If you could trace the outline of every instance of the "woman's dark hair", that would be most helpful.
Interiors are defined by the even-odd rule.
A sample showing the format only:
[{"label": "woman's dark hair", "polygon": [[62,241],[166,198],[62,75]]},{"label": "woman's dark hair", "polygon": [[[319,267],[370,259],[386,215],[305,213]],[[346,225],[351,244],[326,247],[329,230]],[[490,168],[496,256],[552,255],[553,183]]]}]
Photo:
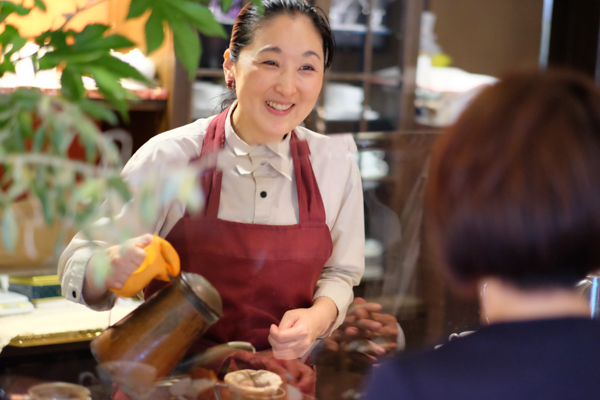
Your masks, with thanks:
[{"label": "woman's dark hair", "polygon": [[473,287],[479,278],[494,276],[524,288],[572,285],[592,271],[600,268],[600,91],[592,81],[573,72],[563,71],[514,72],[482,92],[451,127],[447,128],[434,147],[426,190],[427,213],[442,264],[458,286]]},{"label": "woman's dark hair", "polygon": [[256,30],[269,21],[278,16],[283,15],[295,16],[296,15],[303,15],[309,18],[312,22],[316,30],[320,33],[323,43],[324,65],[326,71],[329,68],[332,62],[335,47],[332,33],[330,29],[328,21],[322,10],[316,6],[312,6],[304,0],[263,0],[262,3],[264,10],[262,16],[258,7],[250,3],[243,7],[236,19],[233,26],[229,49],[230,51],[230,58],[233,62],[237,61],[241,50],[248,45],[252,43]]}]

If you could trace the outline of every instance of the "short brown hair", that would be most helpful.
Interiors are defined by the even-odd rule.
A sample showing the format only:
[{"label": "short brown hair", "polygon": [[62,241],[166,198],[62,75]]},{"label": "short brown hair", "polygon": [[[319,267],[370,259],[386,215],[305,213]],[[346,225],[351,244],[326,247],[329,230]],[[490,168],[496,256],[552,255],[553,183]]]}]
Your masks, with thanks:
[{"label": "short brown hair", "polygon": [[573,72],[563,71],[535,71],[510,73],[494,85],[482,91],[454,124],[445,130],[434,147],[426,191],[426,198],[433,235],[443,264],[457,283],[469,286],[481,278],[493,276],[509,281],[521,287],[558,286],[572,285],[593,270],[600,268],[600,92],[591,80]]}]

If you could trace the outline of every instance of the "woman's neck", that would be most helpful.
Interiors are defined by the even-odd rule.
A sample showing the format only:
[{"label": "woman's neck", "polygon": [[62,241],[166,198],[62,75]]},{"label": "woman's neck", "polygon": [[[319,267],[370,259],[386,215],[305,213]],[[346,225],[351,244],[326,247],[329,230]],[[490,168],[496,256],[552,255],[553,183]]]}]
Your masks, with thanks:
[{"label": "woman's neck", "polygon": [[565,317],[590,317],[590,307],[576,289],[560,288],[550,288],[530,290],[522,289],[497,278],[484,278],[478,283],[481,313],[481,322],[490,323]]},{"label": "woman's neck", "polygon": [[262,145],[271,142],[275,142],[279,140],[282,140],[286,133],[283,133],[279,139],[266,136],[261,132],[257,131],[256,127],[248,123],[249,118],[246,117],[241,109],[235,104],[231,114],[230,122],[233,129],[237,136],[248,145],[253,146]]}]

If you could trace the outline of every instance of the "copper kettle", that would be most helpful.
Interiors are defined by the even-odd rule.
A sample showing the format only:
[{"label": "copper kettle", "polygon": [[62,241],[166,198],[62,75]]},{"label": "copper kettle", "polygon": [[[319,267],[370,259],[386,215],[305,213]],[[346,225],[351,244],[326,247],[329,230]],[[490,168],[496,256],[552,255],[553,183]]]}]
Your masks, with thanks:
[{"label": "copper kettle", "polygon": [[204,278],[197,274],[182,272],[179,276],[172,279],[172,283],[157,292],[131,313],[110,327],[91,342],[91,351],[97,362],[100,373],[107,375],[131,397],[138,399],[147,397],[152,391],[157,383],[163,380],[175,367],[195,341],[206,332],[208,328],[222,316],[222,300],[216,289]]}]

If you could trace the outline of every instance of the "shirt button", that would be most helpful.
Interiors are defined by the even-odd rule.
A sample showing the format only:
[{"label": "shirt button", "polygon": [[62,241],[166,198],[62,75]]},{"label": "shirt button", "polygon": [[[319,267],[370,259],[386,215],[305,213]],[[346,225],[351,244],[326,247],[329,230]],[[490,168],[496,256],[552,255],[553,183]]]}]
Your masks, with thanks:
[{"label": "shirt button", "polygon": [[267,193],[266,191],[262,191],[260,194],[261,198],[265,198],[267,197]]}]

